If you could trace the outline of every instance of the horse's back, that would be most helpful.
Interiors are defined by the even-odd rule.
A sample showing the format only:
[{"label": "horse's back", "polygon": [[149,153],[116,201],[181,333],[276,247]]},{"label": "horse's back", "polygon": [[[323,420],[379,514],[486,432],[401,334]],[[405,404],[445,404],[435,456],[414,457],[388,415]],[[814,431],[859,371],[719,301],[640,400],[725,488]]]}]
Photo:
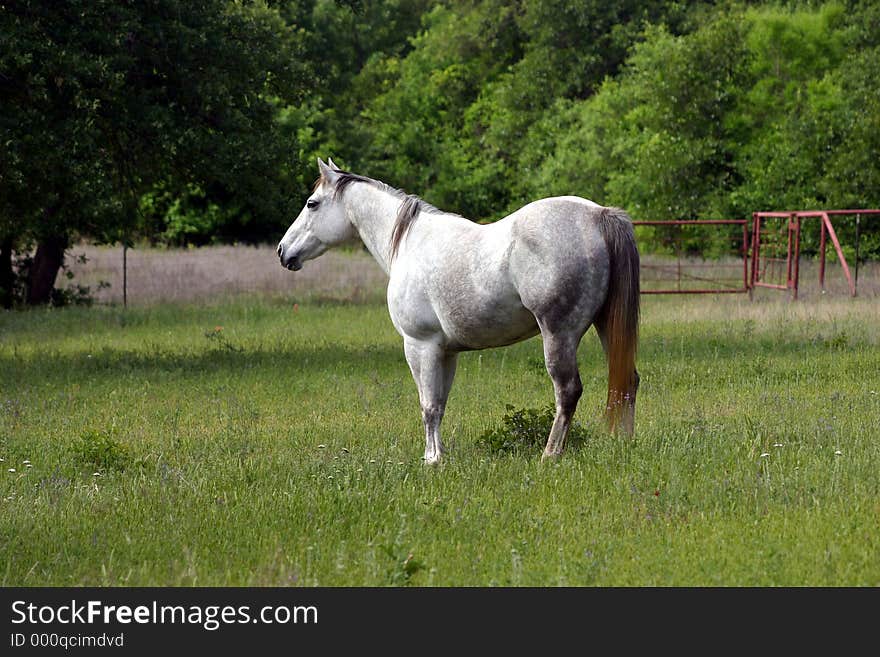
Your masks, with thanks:
[{"label": "horse's back", "polygon": [[588,325],[605,298],[609,271],[608,253],[595,217],[604,208],[580,197],[556,197],[535,201],[493,224],[479,225],[456,218],[425,217],[426,222],[414,226],[392,272],[389,288],[389,308],[398,330],[406,334],[439,334],[451,349],[478,349],[508,344],[536,335],[541,317],[577,316],[575,323]]}]

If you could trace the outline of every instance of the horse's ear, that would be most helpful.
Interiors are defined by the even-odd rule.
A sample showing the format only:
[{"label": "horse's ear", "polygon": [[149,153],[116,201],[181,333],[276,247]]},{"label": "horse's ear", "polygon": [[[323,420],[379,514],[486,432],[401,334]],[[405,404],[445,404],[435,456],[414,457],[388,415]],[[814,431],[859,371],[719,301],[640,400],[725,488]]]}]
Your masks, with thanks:
[{"label": "horse's ear", "polygon": [[331,166],[329,166],[321,160],[321,158],[317,159],[319,171],[322,178],[325,182],[331,185],[335,183],[338,177],[338,172]]},{"label": "horse's ear", "polygon": [[337,171],[341,171],[342,169],[333,162],[332,158],[328,158],[328,164],[330,168]]}]

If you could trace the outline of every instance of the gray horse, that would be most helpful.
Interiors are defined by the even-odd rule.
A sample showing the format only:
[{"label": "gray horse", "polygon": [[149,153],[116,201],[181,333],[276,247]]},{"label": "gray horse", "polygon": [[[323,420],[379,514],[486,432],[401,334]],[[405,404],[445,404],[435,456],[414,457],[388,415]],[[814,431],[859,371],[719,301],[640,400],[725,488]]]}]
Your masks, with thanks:
[{"label": "gray horse", "polygon": [[444,450],[439,431],[460,352],[509,345],[542,334],[546,367],[555,389],[556,413],[542,458],[560,456],[582,389],[576,355],[581,338],[591,325],[595,326],[607,358],[609,375],[606,412],[610,430],[632,435],[639,377],[635,367],[639,312],[639,256],[630,219],[621,209],[604,207],[583,198],[568,196],[536,200],[493,224],[481,225],[442,211],[375,180],[343,171],[318,159],[320,177],[308,201],[276,249],[283,267],[295,271],[330,248],[359,237],[389,277],[387,300],[391,320],[404,341],[405,355],[418,389],[426,437],[425,463],[438,464]]}]

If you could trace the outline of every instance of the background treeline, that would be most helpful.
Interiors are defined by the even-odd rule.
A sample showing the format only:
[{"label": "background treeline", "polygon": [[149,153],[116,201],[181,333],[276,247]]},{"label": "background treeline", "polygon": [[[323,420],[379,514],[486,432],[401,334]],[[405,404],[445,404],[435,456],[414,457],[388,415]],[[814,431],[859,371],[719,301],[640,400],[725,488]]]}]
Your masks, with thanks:
[{"label": "background treeline", "polygon": [[[21,0],[0,7],[0,288],[5,306],[20,298],[36,304],[51,299],[53,282],[69,245],[77,239],[195,245],[218,241],[275,242],[299,209],[316,175],[315,156],[330,156],[342,166],[414,192],[437,206],[480,220],[494,220],[536,197],[570,193],[626,208],[635,219],[745,218],[754,210],[879,207],[880,199],[880,6],[870,0],[837,0],[821,3],[498,0],[431,2],[424,0],[295,0],[284,2],[71,0],[63,3]],[[880,221],[863,227],[862,254],[880,256]],[[663,248],[663,233],[644,233],[642,249]]]}]

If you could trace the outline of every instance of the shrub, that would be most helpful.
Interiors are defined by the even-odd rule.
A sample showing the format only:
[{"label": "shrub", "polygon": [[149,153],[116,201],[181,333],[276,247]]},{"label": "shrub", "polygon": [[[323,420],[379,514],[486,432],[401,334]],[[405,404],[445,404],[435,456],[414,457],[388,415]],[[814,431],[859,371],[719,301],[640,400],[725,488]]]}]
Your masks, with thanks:
[{"label": "shrub", "polygon": [[[517,409],[512,405],[508,404],[500,426],[487,430],[479,437],[478,442],[487,446],[491,451],[500,452],[513,452],[522,449],[532,450],[536,448],[543,448],[549,435],[555,415],[555,409],[551,404],[542,409]],[[573,420],[567,438],[569,442],[573,440],[584,441],[587,437],[587,433],[579,423]]]},{"label": "shrub", "polygon": [[76,456],[82,463],[99,469],[123,471],[132,464],[132,457],[127,447],[116,438],[112,430],[86,430],[81,433],[78,439],[73,445],[73,450]]}]

